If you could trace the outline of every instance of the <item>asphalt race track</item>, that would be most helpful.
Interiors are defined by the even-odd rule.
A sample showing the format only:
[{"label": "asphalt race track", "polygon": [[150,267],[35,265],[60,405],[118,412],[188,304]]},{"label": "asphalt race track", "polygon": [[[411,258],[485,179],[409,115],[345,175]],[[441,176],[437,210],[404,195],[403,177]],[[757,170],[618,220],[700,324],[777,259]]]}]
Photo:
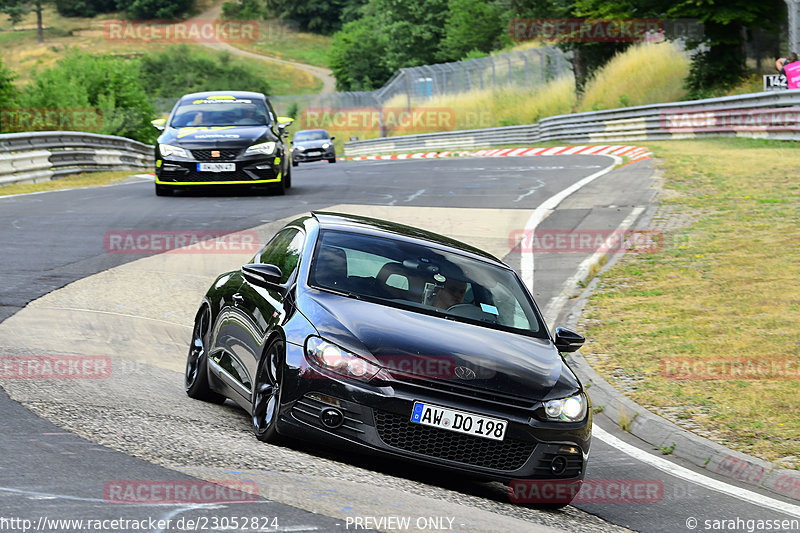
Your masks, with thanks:
[{"label": "asphalt race track", "polygon": [[[49,519],[162,520],[142,528],[147,531],[242,530],[245,517],[250,531],[392,530],[503,531],[705,531],[704,520],[800,519],[800,505],[667,457],[614,427],[597,427],[586,475],[600,486],[608,481],[633,480],[660,487],[656,498],[646,502],[583,502],[556,512],[510,503],[506,487],[384,460],[353,455],[344,450],[314,448],[314,443],[293,441],[277,446],[260,443],[251,434],[247,415],[230,403],[217,406],[190,400],[182,390],[182,372],[196,304],[216,274],[246,262],[253,251],[227,250],[198,253],[122,253],[109,247],[109,235],[131,232],[195,231],[225,233],[251,229],[261,242],[291,217],[313,210],[329,209],[392,219],[452,236],[490,251],[532,279],[534,294],[551,327],[561,324],[568,310],[563,295],[570,278],[591,253],[526,254],[513,237],[526,228],[543,202],[590,175],[597,177],[543,215],[536,228],[554,231],[613,230],[651,216],[659,184],[649,159],[613,170],[610,156],[579,156],[387,161],[302,165],[293,169],[293,188],[284,196],[192,193],[163,198],[154,196],[152,181],[137,178],[112,186],[0,198],[0,263],[4,282],[0,288],[0,356],[75,355],[96,357],[111,366],[101,379],[0,379],[3,460],[0,464],[0,531],[6,519],[30,520],[29,530],[76,531],[87,529],[54,526]],[[119,503],[113,490],[139,483],[205,487],[208,481],[247,489],[223,495],[213,503],[157,502]],[[104,526],[96,531],[128,530]]]}]

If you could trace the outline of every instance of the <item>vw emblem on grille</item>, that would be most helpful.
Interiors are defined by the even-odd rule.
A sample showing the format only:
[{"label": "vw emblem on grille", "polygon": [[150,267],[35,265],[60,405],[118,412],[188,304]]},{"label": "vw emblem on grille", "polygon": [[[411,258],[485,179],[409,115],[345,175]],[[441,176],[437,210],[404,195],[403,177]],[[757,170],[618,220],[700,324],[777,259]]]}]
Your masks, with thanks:
[{"label": "vw emblem on grille", "polygon": [[211,156],[215,158],[219,158],[220,156],[220,151],[214,150],[211,151]]},{"label": "vw emblem on grille", "polygon": [[476,378],[476,373],[472,369],[462,366],[457,366],[454,370],[455,375],[460,379],[465,380],[472,380]]}]

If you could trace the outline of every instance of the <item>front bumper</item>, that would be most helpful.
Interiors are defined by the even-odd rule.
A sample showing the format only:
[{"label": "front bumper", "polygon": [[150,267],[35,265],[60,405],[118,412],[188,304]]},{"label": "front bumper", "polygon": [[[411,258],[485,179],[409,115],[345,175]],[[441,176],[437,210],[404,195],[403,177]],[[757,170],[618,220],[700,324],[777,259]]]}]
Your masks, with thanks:
[{"label": "front bumper", "polygon": [[292,153],[292,160],[297,163],[302,162],[309,162],[333,159],[335,159],[335,151],[332,149],[325,150],[321,149],[311,149],[304,151],[294,150]]},{"label": "front bumper", "polygon": [[[296,368],[287,370],[283,391],[279,431],[314,440],[323,440],[345,445],[351,450],[355,444],[362,452],[390,456],[469,474],[480,478],[507,482],[515,480],[538,479],[581,480],[584,475],[591,437],[591,410],[583,422],[574,424],[561,424],[540,422],[532,417],[530,409],[489,403],[477,398],[457,397],[439,390],[431,390],[397,381],[383,387],[347,380],[309,366],[303,357],[301,362],[296,355],[292,359],[300,364]],[[509,424],[503,442],[410,423],[413,401],[422,401],[497,418],[508,420]],[[320,418],[321,411],[334,407],[344,415],[344,422],[337,428],[325,427]],[[566,458],[567,468],[556,475],[552,471],[553,459],[560,456]],[[302,352],[302,347],[287,344],[288,351]]]},{"label": "front bumper", "polygon": [[170,158],[156,159],[156,184],[180,186],[203,185],[231,185],[236,184],[249,185],[279,183],[283,178],[281,168],[281,158],[277,156],[253,156],[233,159],[226,159],[213,162],[226,163],[235,165],[235,169],[231,171],[210,172],[199,170],[199,164],[212,162],[208,160]]}]

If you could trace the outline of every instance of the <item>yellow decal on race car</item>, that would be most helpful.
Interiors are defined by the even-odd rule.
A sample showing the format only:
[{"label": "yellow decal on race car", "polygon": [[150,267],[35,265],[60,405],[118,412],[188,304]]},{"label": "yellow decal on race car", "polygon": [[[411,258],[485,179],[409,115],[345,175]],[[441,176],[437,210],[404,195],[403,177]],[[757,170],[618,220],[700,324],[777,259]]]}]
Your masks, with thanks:
[{"label": "yellow decal on race car", "polygon": [[157,161],[156,159],[156,166],[157,168],[161,167],[162,163],[162,160],[158,159]]},{"label": "yellow decal on race car", "polygon": [[177,132],[177,138],[181,138],[196,133],[203,131],[212,131],[228,129],[235,128],[235,126],[215,126],[211,127],[189,127],[179,128]]},{"label": "yellow decal on race car", "polygon": [[279,157],[275,157],[274,159],[274,163],[275,165],[279,165],[281,161],[281,158]]}]

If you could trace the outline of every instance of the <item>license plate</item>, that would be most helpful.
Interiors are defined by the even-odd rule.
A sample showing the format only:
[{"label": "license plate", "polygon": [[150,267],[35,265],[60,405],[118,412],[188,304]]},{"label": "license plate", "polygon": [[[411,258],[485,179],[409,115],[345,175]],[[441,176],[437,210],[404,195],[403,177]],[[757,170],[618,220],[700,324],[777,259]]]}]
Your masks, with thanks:
[{"label": "license plate", "polygon": [[197,163],[197,170],[203,172],[232,172],[236,170],[236,163],[222,163],[212,162],[210,163]]},{"label": "license plate", "polygon": [[461,433],[502,441],[508,424],[506,420],[487,417],[421,402],[414,402],[411,419],[412,423],[435,427]]},{"label": "license plate", "polygon": [[318,151],[310,151],[306,153],[308,154],[306,155],[311,156],[318,156],[322,154],[322,152]]}]

